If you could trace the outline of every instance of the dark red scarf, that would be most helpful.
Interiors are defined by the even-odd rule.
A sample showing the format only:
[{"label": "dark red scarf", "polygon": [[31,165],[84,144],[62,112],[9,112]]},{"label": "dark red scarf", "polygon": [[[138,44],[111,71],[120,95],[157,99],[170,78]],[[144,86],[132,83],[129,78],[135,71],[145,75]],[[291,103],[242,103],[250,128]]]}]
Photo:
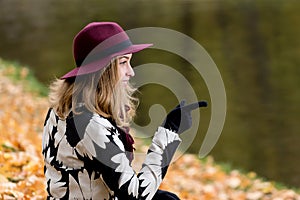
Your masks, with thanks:
[{"label": "dark red scarf", "polygon": [[131,136],[129,132],[130,128],[128,127],[122,128],[122,129],[118,127],[117,127],[119,132],[120,132],[122,142],[124,146],[126,153],[126,155],[130,162],[131,163],[134,157],[133,152],[135,149],[133,145],[134,144],[134,140],[132,136]]},{"label": "dark red scarf", "polygon": [[120,134],[119,138],[120,138],[124,146],[125,151],[126,155],[130,162],[131,163],[134,157],[133,152],[135,149],[133,145],[134,144],[134,140],[132,136],[131,137],[130,132],[129,134],[130,128],[128,127],[123,127],[121,128],[117,126],[115,121],[114,120],[110,118],[109,120],[117,129]]}]

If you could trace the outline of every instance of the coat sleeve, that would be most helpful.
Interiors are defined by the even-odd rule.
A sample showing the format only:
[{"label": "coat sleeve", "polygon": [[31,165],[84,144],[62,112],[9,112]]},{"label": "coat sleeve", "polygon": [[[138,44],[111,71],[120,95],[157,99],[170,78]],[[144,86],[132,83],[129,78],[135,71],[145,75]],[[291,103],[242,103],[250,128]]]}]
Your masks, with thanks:
[{"label": "coat sleeve", "polygon": [[124,199],[144,199],[149,200],[153,197],[161,183],[163,178],[175,152],[181,141],[177,134],[161,127],[158,128],[153,138],[144,162],[140,171],[137,175],[129,163],[131,162],[127,159],[125,150],[121,141],[117,136],[117,132],[114,126],[107,120],[95,114],[86,128],[83,138],[86,150],[85,154],[101,163],[102,168],[101,171],[103,179],[110,189],[113,191],[115,196]]}]

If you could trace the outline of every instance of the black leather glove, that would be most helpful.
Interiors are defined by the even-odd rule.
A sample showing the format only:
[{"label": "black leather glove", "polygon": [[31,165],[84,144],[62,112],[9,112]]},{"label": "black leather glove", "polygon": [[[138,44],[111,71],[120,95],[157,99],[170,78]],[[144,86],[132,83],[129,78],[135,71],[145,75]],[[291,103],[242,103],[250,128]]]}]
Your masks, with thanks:
[{"label": "black leather glove", "polygon": [[168,129],[179,134],[191,128],[192,124],[192,120],[191,111],[199,107],[207,107],[207,102],[205,101],[201,101],[187,105],[184,106],[185,102],[185,100],[184,100],[180,102],[180,104],[175,107],[166,117],[162,125],[163,127]]}]

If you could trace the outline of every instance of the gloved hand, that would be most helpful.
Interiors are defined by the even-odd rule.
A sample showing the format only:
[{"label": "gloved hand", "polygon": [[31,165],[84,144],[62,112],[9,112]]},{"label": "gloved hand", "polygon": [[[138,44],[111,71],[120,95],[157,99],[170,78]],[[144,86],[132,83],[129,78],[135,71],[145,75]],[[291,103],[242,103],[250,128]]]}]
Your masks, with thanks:
[{"label": "gloved hand", "polygon": [[180,104],[175,107],[166,117],[162,125],[163,127],[179,134],[191,128],[192,124],[192,120],[191,111],[199,107],[207,107],[207,102],[205,101],[201,101],[187,105],[184,106],[185,102],[185,100],[184,100],[180,102]]}]

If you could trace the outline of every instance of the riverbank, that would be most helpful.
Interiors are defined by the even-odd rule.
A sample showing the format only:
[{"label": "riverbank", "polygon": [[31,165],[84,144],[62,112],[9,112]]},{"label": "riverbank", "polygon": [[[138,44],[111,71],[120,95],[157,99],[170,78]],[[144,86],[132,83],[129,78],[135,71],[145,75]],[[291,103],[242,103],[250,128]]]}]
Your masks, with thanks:
[{"label": "riverbank", "polygon": [[[45,96],[41,96],[47,94],[45,87],[39,85],[26,67],[9,62],[0,59],[0,131],[1,135],[0,140],[0,199],[45,199],[46,194],[45,187],[45,182],[43,172],[43,162],[41,152],[41,136],[44,119],[47,109],[47,100]],[[279,187],[275,182],[263,180],[253,172],[243,173],[234,169],[226,170],[222,165],[215,163],[212,157],[200,160],[194,155],[185,154],[171,165],[161,188],[175,192],[181,199],[196,200],[202,199],[207,200],[267,200],[271,199],[276,200],[300,200],[300,195],[294,190],[284,187]],[[137,141],[137,151],[143,151],[146,149],[142,141]],[[137,160],[136,165],[140,165],[140,160]]]}]

